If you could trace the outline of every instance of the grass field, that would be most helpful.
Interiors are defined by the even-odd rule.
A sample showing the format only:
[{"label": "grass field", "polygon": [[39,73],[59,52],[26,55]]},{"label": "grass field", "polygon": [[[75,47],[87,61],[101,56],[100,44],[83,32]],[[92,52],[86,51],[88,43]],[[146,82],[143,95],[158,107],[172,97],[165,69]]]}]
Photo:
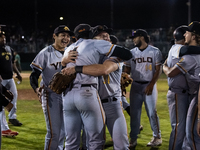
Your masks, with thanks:
[{"label": "grass field", "polygon": [[[19,94],[19,98],[17,104],[17,118],[24,124],[20,127],[9,125],[11,129],[19,132],[19,135],[13,138],[2,137],[2,150],[40,150],[44,149],[44,142],[46,131],[46,126],[42,109],[40,104],[35,96],[29,83],[29,78],[23,78],[23,82],[20,84],[16,84]],[[169,118],[168,107],[166,97],[168,87],[166,77],[163,73],[157,83],[158,92],[157,111],[160,121],[160,125],[163,143],[162,142],[162,146],[154,148],[146,147],[146,144],[150,141],[152,137],[152,133],[147,115],[143,105],[142,113],[141,122],[144,128],[139,136],[138,140],[138,144],[135,150],[148,150],[152,149],[167,150],[168,148],[168,143],[171,130],[170,122]],[[105,150],[113,150],[111,139],[109,134],[107,130],[106,135],[106,141]],[[125,116],[127,122],[128,132],[130,132],[130,119],[127,113],[124,111]],[[127,96],[128,102],[129,100]]]}]

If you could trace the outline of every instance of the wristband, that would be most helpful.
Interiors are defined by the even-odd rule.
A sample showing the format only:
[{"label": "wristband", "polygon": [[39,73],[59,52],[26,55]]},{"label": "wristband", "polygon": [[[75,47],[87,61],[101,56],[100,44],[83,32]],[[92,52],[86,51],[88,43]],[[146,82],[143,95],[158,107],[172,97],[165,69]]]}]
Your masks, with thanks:
[{"label": "wristband", "polygon": [[75,66],[75,69],[76,73],[82,73],[83,67],[84,66]]}]

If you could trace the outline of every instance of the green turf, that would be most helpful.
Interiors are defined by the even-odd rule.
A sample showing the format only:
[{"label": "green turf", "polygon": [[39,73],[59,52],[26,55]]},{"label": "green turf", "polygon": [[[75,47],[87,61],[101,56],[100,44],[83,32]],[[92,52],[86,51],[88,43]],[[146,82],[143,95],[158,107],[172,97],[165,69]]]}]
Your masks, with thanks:
[{"label": "green turf", "polygon": [[[9,125],[11,129],[19,132],[19,135],[14,138],[10,138],[2,137],[2,150],[40,150],[44,149],[44,142],[46,131],[46,126],[42,109],[40,103],[36,100],[18,100],[17,107],[18,107],[17,112],[17,118],[24,124],[20,127]],[[144,128],[139,136],[138,140],[138,144],[135,150],[148,150],[152,149],[167,150],[168,148],[168,143],[171,130],[170,122],[169,118],[168,107],[166,97],[168,87],[166,77],[163,73],[157,83],[158,92],[157,111],[160,121],[160,125],[163,143],[162,142],[162,146],[155,148],[150,148],[145,145],[150,141],[152,137],[152,133],[147,115],[143,105],[142,113],[141,122]],[[25,78],[22,83],[16,86],[19,89],[30,89],[29,80]],[[107,138],[105,148],[107,150],[113,150],[111,139],[109,135],[108,129],[106,133]],[[127,122],[128,132],[130,132],[130,119],[127,113],[124,111],[125,116]],[[128,92],[129,90],[131,88],[128,88]]]}]

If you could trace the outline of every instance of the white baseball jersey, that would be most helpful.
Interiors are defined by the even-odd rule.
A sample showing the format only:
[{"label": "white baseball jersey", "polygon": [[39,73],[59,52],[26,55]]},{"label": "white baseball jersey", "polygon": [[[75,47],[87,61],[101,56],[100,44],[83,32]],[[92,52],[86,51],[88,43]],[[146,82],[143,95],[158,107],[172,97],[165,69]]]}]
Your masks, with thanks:
[{"label": "white baseball jersey", "polygon": [[131,67],[131,78],[135,81],[151,81],[155,72],[155,67],[156,65],[160,65],[162,60],[162,56],[161,51],[157,48],[150,45],[148,45],[148,47],[143,51],[139,50],[138,46],[132,49],[131,50],[132,56],[133,56],[131,60],[126,61],[125,66],[130,67]]},{"label": "white baseball jersey", "polygon": [[[99,77],[99,95],[101,99],[107,99],[109,97],[121,97],[121,87],[120,89],[121,84],[120,83],[121,79],[121,75],[122,71],[123,63],[119,63],[119,61],[115,58],[110,58],[110,60],[117,63],[118,65],[118,69],[116,71],[112,72],[108,75],[103,76]],[[107,58],[108,60],[108,58],[104,56],[100,61],[101,63],[105,61]]]},{"label": "white baseball jersey", "polygon": [[[180,74],[172,78],[168,78],[168,84],[170,88],[179,89],[188,89],[188,88],[185,76],[182,74]],[[171,68],[172,67],[180,60],[179,55],[180,48],[184,45],[178,44],[176,44],[172,46],[169,52],[167,60],[167,66]]]},{"label": "white baseball jersey", "polygon": [[190,94],[194,94],[197,93],[198,87],[199,85],[195,83],[193,82],[195,81],[190,80],[190,79],[187,75],[189,74],[194,76],[197,77],[199,76],[200,70],[200,55],[184,55],[180,60],[175,66],[184,74],[186,74],[186,80],[188,81],[189,91]]},{"label": "white baseball jersey", "polygon": [[[76,63],[69,63],[68,62],[67,67],[78,65],[77,66],[89,65],[94,64],[99,64],[100,54],[107,55],[108,57],[112,54],[115,47],[116,46],[107,41],[103,40],[81,39],[83,40],[81,42],[77,42],[67,48],[67,51],[72,50],[77,47],[78,57],[78,59],[76,59]],[[74,80],[74,84],[98,84],[98,78],[93,76],[77,73],[76,75],[76,79]]]},{"label": "white baseball jersey", "polygon": [[40,85],[41,87],[44,84],[47,88],[48,86],[50,81],[55,73],[60,72],[62,67],[61,64],[61,62],[63,54],[62,54],[58,51],[54,49],[52,45],[45,47],[44,49],[39,52],[33,61],[30,66],[39,70],[42,72],[42,79]]}]

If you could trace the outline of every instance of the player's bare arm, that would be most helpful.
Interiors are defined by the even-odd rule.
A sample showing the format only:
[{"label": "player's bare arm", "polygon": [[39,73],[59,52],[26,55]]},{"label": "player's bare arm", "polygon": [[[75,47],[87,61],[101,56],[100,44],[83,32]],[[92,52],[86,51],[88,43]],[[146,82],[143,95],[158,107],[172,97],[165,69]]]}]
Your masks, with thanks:
[{"label": "player's bare arm", "polygon": [[167,66],[167,59],[163,65],[163,72],[169,77],[173,77],[181,73],[181,71],[176,67],[175,66],[171,68]]},{"label": "player's bare arm", "polygon": [[197,133],[200,137],[200,90],[199,88],[198,97],[198,115],[197,128]]},{"label": "player's bare arm", "polygon": [[16,66],[15,62],[13,65],[13,71],[17,74],[16,78],[21,82],[22,81],[22,77]]},{"label": "player's bare arm", "polygon": [[[114,62],[109,60],[107,60],[102,64],[94,64],[92,65],[82,66],[82,71],[80,72],[78,70],[78,72],[77,71],[76,67],[78,66],[66,68],[65,67],[62,71],[63,73],[69,75],[75,73],[81,73],[94,76],[108,75],[110,73],[117,70],[118,69],[118,65]],[[79,65],[78,67],[80,67]]]},{"label": "player's bare arm", "polygon": [[157,81],[162,72],[162,68],[160,67],[163,65],[156,65],[156,70],[154,74],[152,79],[148,85],[145,90],[145,92],[147,95],[151,95],[153,90],[154,85]]},{"label": "player's bare arm", "polygon": [[67,55],[63,57],[61,62],[62,66],[66,66],[66,64],[71,63],[69,62],[75,63],[75,59],[77,59],[78,53],[77,51],[70,50]]}]

